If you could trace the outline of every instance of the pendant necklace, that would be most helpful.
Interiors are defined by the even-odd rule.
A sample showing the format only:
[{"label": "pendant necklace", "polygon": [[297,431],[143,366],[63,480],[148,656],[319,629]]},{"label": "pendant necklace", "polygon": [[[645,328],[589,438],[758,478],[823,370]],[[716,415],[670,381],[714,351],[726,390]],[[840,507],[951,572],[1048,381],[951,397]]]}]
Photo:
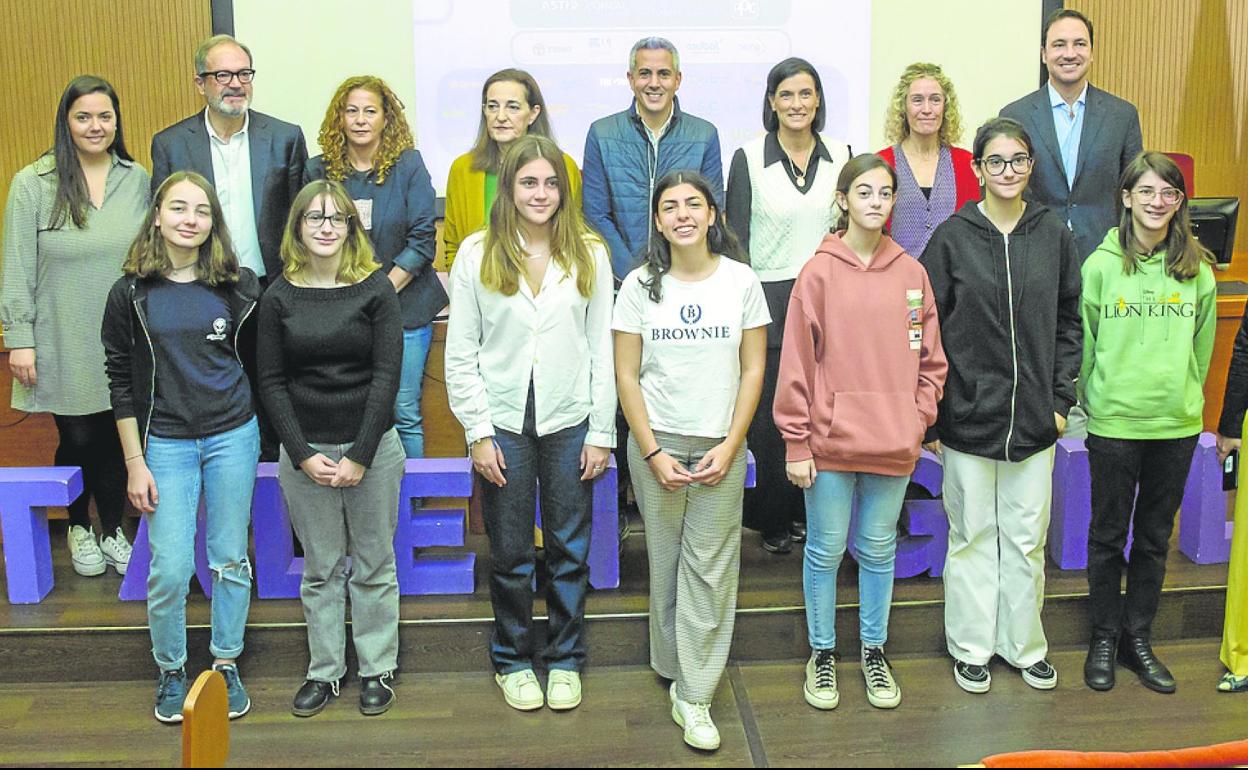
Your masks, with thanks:
[{"label": "pendant necklace", "polygon": [[798,167],[787,149],[777,140],[777,142],[783,151],[792,171],[796,185],[800,188],[804,188],[806,184],[806,175],[809,168],[810,162],[814,154],[812,147],[805,166],[800,172]]}]

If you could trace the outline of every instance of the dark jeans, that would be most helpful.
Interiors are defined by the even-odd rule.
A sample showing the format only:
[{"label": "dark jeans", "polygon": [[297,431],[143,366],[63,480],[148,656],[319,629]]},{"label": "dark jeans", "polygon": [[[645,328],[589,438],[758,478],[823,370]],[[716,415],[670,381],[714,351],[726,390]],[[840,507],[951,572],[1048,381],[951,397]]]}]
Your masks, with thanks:
[{"label": "dark jeans", "polygon": [[533,534],[539,480],[545,555],[549,579],[547,584],[548,632],[543,658],[549,668],[581,671],[586,655],[583,631],[591,528],[591,482],[580,480],[579,457],[587,435],[588,421],[546,436],[537,436],[533,392],[530,388],[522,434],[496,429],[495,443],[504,455],[506,485],[500,488],[480,478],[483,516],[492,554],[490,590],[495,622],[490,655],[496,671],[504,675],[532,667],[534,651],[532,608],[535,561]]},{"label": "dark jeans", "polygon": [[[777,537],[789,531],[791,522],[806,522],[805,498],[803,490],[788,481],[785,469],[786,446],[775,424],[772,410],[776,391],[781,351],[778,345],[767,349],[763,385],[760,401],[747,432],[747,444],[754,455],[756,467],[756,487],[745,490],[743,509],[743,522],[746,527],[760,531],[764,537]],[[770,306],[776,305],[772,310],[773,325],[783,325],[783,315],[775,315],[780,305],[778,299],[772,302],[776,284],[769,283],[763,285]],[[782,305],[787,309],[787,292]],[[791,287],[793,282],[779,282]]]},{"label": "dark jeans", "polygon": [[71,525],[90,527],[88,508],[89,498],[95,498],[103,536],[111,536],[122,523],[126,494],[127,475],[114,413],[110,410],[83,416],[53,415],[59,438],[59,444],[55,452],[54,461],[57,466],[77,466],[83,469],[83,493],[67,507]]},{"label": "dark jeans", "polygon": [[[1117,637],[1120,632],[1148,639],[1164,580],[1169,543],[1198,436],[1160,440],[1110,439],[1089,434],[1087,441],[1091,479],[1091,518],[1088,543],[1088,572],[1092,634]],[[1129,528],[1133,525],[1133,538],[1129,561],[1123,556]],[[1123,569],[1128,577],[1125,602],[1120,592]]]}]

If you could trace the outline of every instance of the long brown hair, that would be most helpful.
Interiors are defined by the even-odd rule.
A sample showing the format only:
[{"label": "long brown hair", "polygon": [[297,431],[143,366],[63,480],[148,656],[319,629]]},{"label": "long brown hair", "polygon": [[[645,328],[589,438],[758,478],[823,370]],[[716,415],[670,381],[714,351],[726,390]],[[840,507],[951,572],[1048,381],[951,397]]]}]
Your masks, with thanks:
[{"label": "long brown hair", "polygon": [[329,180],[342,181],[354,171],[348,158],[346,137],[343,128],[343,122],[347,99],[353,90],[362,89],[377,95],[381,100],[385,122],[373,161],[373,168],[377,184],[384,183],[387,173],[397,162],[402,152],[415,146],[412,132],[405,116],[403,103],[382,79],[371,75],[350,77],[343,82],[332,97],[318,134],[326,176]]},{"label": "long brown hair", "polygon": [[489,216],[489,224],[486,229],[480,279],[485,288],[510,296],[519,290],[520,277],[524,269],[524,255],[520,240],[520,216],[513,196],[519,170],[534,160],[546,159],[554,171],[560,197],[559,205],[551,218],[551,261],[569,275],[575,273],[578,292],[585,298],[592,296],[595,284],[595,264],[590,245],[601,245],[602,241],[585,222],[580,208],[573,200],[563,153],[551,139],[529,133],[510,143],[505,152],[500,166],[496,198]]},{"label": "long brown hair", "polygon": [[527,127],[526,135],[536,135],[554,140],[553,132],[550,125],[545,102],[536,80],[527,71],[511,68],[493,73],[483,84],[481,95],[481,112],[477,137],[470,152],[472,157],[472,168],[477,171],[492,172],[498,171],[503,152],[499,145],[490,135],[488,129],[488,121],[484,112],[484,106],[490,86],[498,82],[513,82],[522,86],[525,92],[525,98],[530,107],[539,107],[540,111],[531,125]]},{"label": "long brown hair", "polygon": [[341,257],[337,278],[339,282],[352,285],[360,282],[379,269],[371,244],[360,222],[358,212],[351,197],[340,182],[326,179],[312,181],[303,187],[292,203],[283,234],[280,251],[284,276],[289,282],[307,266],[312,257],[302,240],[303,218],[318,197],[326,196],[333,202],[338,212],[348,216],[348,230],[342,244]]},{"label": "long brown hair", "polygon": [[170,175],[159,187],[150,205],[138,235],[130,246],[123,268],[124,274],[145,278],[162,274],[173,269],[165,239],[158,228],[157,218],[169,189],[182,182],[189,182],[205,192],[210,206],[212,224],[210,234],[199,247],[196,268],[197,278],[212,286],[237,282],[239,277],[239,264],[225,222],[221,205],[213,187],[206,178],[192,171],[179,171]]},{"label": "long brown hair", "polygon": [[85,177],[69,127],[69,112],[75,102],[83,96],[95,93],[103,93],[110,99],[115,120],[115,135],[109,151],[121,160],[133,161],[125,145],[122,116],[118,95],[110,83],[96,76],[84,75],[72,79],[62,94],[56,113],[53,147],[47,152],[54,157],[57,182],[55,198],[49,220],[51,229],[60,229],[70,220],[77,229],[85,227],[90,199]]},{"label": "long brown hair", "polygon": [[1155,172],[1162,180],[1182,193],[1182,197],[1169,223],[1168,232],[1161,245],[1164,249],[1166,271],[1178,281],[1187,281],[1197,276],[1202,262],[1214,263],[1213,255],[1192,235],[1185,180],[1181,171],[1175,162],[1163,153],[1152,151],[1142,151],[1130,162],[1120,178],[1117,206],[1119,214],[1119,243],[1123,252],[1123,273],[1129,275],[1138,269],[1138,255],[1143,251],[1135,236],[1132,212],[1123,202],[1124,193],[1128,196],[1141,177],[1149,171]]}]

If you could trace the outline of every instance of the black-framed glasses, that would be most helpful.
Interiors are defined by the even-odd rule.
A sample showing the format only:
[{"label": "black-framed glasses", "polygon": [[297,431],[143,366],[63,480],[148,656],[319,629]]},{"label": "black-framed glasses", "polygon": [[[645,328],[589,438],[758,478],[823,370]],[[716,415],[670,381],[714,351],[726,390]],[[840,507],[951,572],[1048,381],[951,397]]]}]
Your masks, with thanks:
[{"label": "black-framed glasses", "polygon": [[249,68],[235,71],[227,70],[207,71],[199,73],[199,77],[205,79],[210,77],[216,81],[220,86],[228,86],[236,76],[242,85],[251,84],[257,71]]},{"label": "black-framed glasses", "polygon": [[350,220],[350,215],[339,213],[327,215],[319,211],[312,211],[304,214],[302,218],[307,226],[315,229],[319,228],[328,220],[331,225],[334,229],[346,229]]},{"label": "black-framed glasses", "polygon": [[1017,155],[1007,160],[998,156],[994,155],[979,160],[980,164],[990,176],[997,176],[1003,174],[1007,165],[1011,166],[1014,172],[1018,174],[1025,174],[1030,170],[1034,162],[1033,157],[1026,155]]},{"label": "black-framed glasses", "polygon": [[1162,188],[1158,190],[1150,187],[1144,187],[1135,190],[1130,193],[1137,203],[1141,205],[1147,205],[1153,203],[1159,195],[1164,205],[1169,206],[1173,206],[1179,203],[1183,199],[1184,195],[1179,189],[1171,187]]}]

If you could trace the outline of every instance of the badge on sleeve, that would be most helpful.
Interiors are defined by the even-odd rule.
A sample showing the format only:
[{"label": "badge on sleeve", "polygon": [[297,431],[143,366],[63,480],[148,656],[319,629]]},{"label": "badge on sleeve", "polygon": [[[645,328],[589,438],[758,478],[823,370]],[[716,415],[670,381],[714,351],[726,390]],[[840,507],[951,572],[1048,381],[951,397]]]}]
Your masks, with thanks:
[{"label": "badge on sleeve", "polygon": [[920,350],[922,342],[922,325],[921,312],[923,304],[923,289],[909,289],[906,291],[907,307],[908,333],[909,346],[911,350]]}]

